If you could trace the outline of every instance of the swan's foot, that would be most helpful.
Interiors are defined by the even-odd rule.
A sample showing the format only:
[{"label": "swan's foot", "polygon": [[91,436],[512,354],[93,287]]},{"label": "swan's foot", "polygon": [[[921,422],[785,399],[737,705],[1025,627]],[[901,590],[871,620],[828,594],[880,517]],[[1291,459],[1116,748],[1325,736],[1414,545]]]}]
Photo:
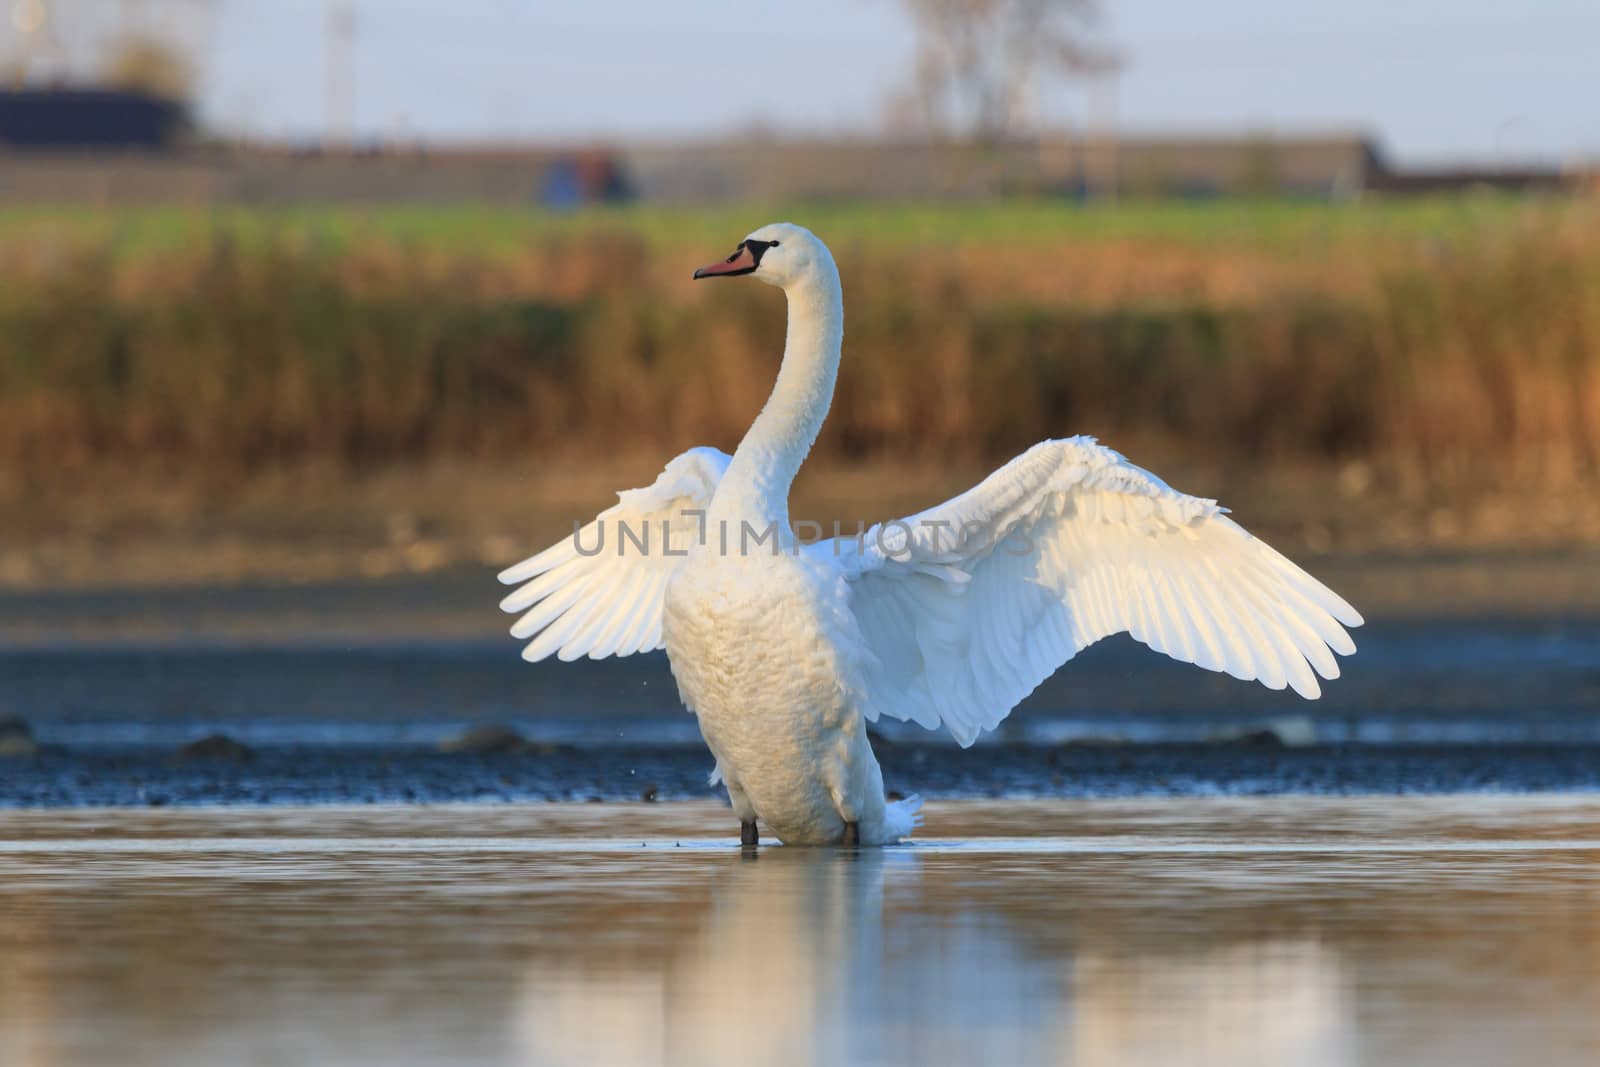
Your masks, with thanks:
[{"label": "swan's foot", "polygon": [[759,843],[758,823],[754,820],[741,821],[740,843],[743,848],[756,848]]},{"label": "swan's foot", "polygon": [[843,837],[841,843],[844,847],[858,847],[860,844],[860,835],[858,822],[845,822]]}]

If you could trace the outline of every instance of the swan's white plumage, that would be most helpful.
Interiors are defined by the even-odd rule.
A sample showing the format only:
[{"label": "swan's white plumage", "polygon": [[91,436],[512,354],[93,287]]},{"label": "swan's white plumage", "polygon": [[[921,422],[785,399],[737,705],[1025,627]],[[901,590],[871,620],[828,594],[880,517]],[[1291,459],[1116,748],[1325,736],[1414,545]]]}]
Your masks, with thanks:
[{"label": "swan's white plumage", "polygon": [[[785,356],[772,394],[733,457],[705,447],[675,457],[651,486],[629,491],[580,532],[500,575],[518,588],[503,600],[527,659],[605,657],[665,647],[684,702],[696,715],[739,818],[763,821],[787,843],[837,843],[847,822],[859,825],[862,844],[890,843],[909,834],[919,821],[917,799],[888,803],[864,724],[884,716],[947,729],[964,746],[995,726],[1035,687],[1078,651],[1121,631],[1174,658],[1314,699],[1354,646],[1344,628],[1362,623],[1352,606],[1231,520],[1214,501],[1186,496],[1088,437],[1042,442],[966,493],[905,520],[875,527],[862,537],[798,545],[789,533],[788,492],[831,403],[843,335],[842,295],[837,270],[825,246],[801,227],[782,224],[761,228],[709,274],[747,273],[784,289],[790,305]],[[744,528],[782,530],[782,540],[744,545]]]},{"label": "swan's white plumage", "polygon": [[995,726],[1035,687],[1083,648],[1120,631],[1176,659],[1314,698],[1321,693],[1315,674],[1336,679],[1339,669],[1330,651],[1350,654],[1354,647],[1340,623],[1359,626],[1362,617],[1345,601],[1232,521],[1215,502],[1181,494],[1091,439],[1077,438],[1040,443],[958,498],[904,520],[875,527],[859,540],[813,546],[812,553],[837,555],[850,581],[850,603],[864,646],[860,662],[867,689],[866,712],[947,729],[964,746]]},{"label": "swan's white plumage", "polygon": [[704,531],[703,516],[731,459],[717,449],[701,446],[674,458],[651,486],[620,492],[618,503],[559,543],[500,573],[501,583],[521,585],[501,602],[502,611],[522,614],[510,631],[518,639],[531,639],[522,656],[531,663],[555,655],[565,661],[657,650],[662,647],[661,620],[666,581]]}]

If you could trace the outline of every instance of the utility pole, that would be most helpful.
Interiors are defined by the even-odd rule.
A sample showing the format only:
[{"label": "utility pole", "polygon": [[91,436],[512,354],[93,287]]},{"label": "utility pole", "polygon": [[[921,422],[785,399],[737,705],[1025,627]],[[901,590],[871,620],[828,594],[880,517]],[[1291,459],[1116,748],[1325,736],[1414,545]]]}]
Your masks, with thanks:
[{"label": "utility pole", "polygon": [[357,23],[355,0],[328,0],[328,13],[326,55],[326,120],[325,143],[327,147],[348,146],[353,142],[354,82],[354,64]]}]

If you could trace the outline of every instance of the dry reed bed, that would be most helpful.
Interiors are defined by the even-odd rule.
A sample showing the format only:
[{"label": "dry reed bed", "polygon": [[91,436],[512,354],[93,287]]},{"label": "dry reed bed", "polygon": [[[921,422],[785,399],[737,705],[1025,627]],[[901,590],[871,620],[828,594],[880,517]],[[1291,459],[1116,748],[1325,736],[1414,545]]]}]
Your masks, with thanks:
[{"label": "dry reed bed", "polygon": [[[1298,245],[1164,240],[1150,233],[1050,243],[836,240],[847,289],[847,357],[834,416],[818,448],[837,459],[910,454],[935,463],[995,459],[1044,436],[1093,431],[1120,444],[1180,448],[1203,460],[1363,460],[1433,482],[1486,477],[1588,482],[1600,466],[1600,210],[1524,211],[1445,240],[1369,238]],[[769,389],[783,334],[778,295],[755,284],[690,284],[696,256],[612,224],[559,230],[487,253],[453,242],[375,234],[330,245],[297,232],[240,242],[219,226],[197,239],[119,250],[111,237],[40,243],[38,234],[0,233],[0,469],[22,486],[128,465],[229,477],[312,462],[353,468],[616,447],[663,453],[699,442],[731,447]]]}]

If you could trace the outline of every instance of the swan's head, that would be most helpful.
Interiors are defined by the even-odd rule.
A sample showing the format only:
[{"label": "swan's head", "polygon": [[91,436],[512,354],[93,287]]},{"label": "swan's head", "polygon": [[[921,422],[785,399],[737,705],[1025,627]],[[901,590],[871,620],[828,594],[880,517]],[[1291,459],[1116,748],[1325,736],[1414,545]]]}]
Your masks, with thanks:
[{"label": "swan's head", "polygon": [[695,270],[694,279],[748,275],[784,289],[798,281],[834,270],[832,258],[825,245],[806,228],[790,223],[773,223],[752,231],[725,259]]}]

